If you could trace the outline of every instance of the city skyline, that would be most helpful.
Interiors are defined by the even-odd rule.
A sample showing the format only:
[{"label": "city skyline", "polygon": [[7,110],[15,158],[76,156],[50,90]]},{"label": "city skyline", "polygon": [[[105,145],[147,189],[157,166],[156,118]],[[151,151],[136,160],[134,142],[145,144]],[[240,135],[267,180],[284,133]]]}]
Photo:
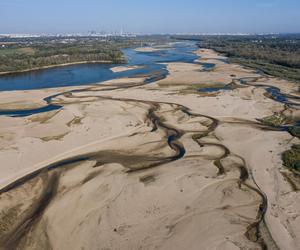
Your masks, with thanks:
[{"label": "city skyline", "polygon": [[84,33],[92,30],[99,31],[118,31],[123,30],[130,33],[206,33],[294,33],[300,32],[300,18],[298,14],[300,7],[299,1],[293,0],[255,0],[249,1],[225,0],[200,1],[188,0],[183,2],[178,0],[161,2],[156,0],[150,2],[133,0],[125,1],[112,0],[108,2],[102,1],[88,0],[84,2],[66,0],[62,1],[54,0],[50,2],[43,2],[35,0],[31,0],[24,2],[20,0],[3,0],[0,4],[0,34],[15,33],[25,33],[34,34],[49,33],[53,34],[60,33]]}]

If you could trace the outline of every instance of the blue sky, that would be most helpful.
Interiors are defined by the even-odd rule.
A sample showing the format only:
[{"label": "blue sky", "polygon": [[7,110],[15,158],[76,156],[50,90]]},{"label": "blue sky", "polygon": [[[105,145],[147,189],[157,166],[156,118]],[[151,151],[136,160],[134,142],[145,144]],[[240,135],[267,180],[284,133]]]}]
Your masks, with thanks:
[{"label": "blue sky", "polygon": [[300,0],[0,0],[0,33],[36,33],[85,32],[91,30],[118,30],[122,29],[126,31],[148,33],[207,32],[211,33],[218,32],[249,32],[253,33],[270,32],[300,32]]}]

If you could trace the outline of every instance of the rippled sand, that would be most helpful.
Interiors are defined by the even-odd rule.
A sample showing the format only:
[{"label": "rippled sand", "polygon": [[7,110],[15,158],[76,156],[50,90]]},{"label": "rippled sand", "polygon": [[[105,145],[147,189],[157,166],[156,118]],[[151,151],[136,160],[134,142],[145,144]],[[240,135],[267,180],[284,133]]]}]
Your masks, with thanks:
[{"label": "rippled sand", "polygon": [[[202,57],[192,64],[170,63],[166,66],[170,74],[163,80],[150,84],[144,84],[145,78],[111,80],[103,84],[51,90],[0,92],[1,107],[44,106],[43,97],[61,93],[50,101],[55,104],[63,105],[63,109],[21,118],[0,117],[0,159],[1,163],[0,226],[0,245],[4,249],[263,249],[266,244],[270,249],[299,249],[299,197],[281,173],[284,169],[280,157],[280,153],[298,141],[285,132],[275,131],[255,120],[285,110],[284,105],[265,96],[265,89],[254,85],[259,82],[281,87],[284,92],[291,94],[298,88],[295,84],[257,74],[238,65],[227,64],[223,57],[210,50],[198,50],[198,55]],[[199,92],[201,85],[230,84],[231,90],[220,90],[212,93]],[[203,63],[215,63],[215,67],[210,70],[204,70]],[[290,115],[296,118],[299,114],[296,109],[290,108]],[[242,85],[239,79],[245,79],[249,85]]]}]

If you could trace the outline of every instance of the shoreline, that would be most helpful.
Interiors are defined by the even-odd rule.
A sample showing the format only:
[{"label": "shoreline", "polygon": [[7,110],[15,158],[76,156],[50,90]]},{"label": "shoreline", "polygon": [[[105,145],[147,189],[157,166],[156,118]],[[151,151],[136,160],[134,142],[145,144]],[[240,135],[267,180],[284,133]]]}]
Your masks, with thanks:
[{"label": "shoreline", "polygon": [[282,69],[280,70],[291,70],[289,71],[297,70],[297,68],[295,68],[289,67],[274,63],[272,63],[264,61],[258,61],[252,60],[242,56],[238,57],[232,56],[227,53],[218,51],[216,48],[208,48],[199,46],[200,49],[208,49],[212,50],[220,55],[224,56],[224,57],[228,58],[228,61],[233,64],[237,64],[242,66],[246,68],[246,69],[250,69],[260,71],[261,74],[265,74],[272,77],[283,79],[289,81],[293,81],[299,84],[300,80],[296,78],[286,76],[287,72],[286,74],[281,74],[280,71],[275,70],[273,74],[267,69],[263,66],[269,65],[275,68],[277,67]]},{"label": "shoreline", "polygon": [[[300,241],[298,233],[299,220],[296,216],[300,215],[298,196],[287,184],[281,173],[282,164],[279,154],[295,142],[288,133],[275,130],[257,120],[282,111],[286,106],[265,95],[267,86],[278,87],[282,93],[291,98],[296,87],[294,83],[259,74],[238,64],[226,64],[216,51],[200,48],[195,52],[198,57],[193,63],[175,62],[166,63],[167,77],[147,84],[140,75],[138,84],[131,84],[126,77],[103,82],[99,85],[69,87],[60,92],[60,88],[33,91],[16,91],[12,93],[0,93],[2,105],[38,102],[48,97],[49,104],[64,106],[60,112],[42,113],[24,118],[1,117],[0,138],[2,147],[0,153],[2,177],[0,181],[0,197],[5,201],[0,204],[0,211],[17,211],[8,215],[3,212],[0,219],[9,235],[1,243],[10,244],[17,226],[32,221],[29,229],[24,229],[22,237],[16,238],[16,245],[24,242],[46,248],[48,244],[56,248],[71,248],[83,246],[92,249],[96,244],[103,243],[103,247],[133,249],[138,248],[141,239],[146,239],[144,243],[150,248],[165,249],[183,249],[214,248],[235,249],[234,241],[246,249],[261,249],[263,245],[272,246],[276,244],[280,247],[286,245],[290,249],[296,249]],[[232,90],[209,93],[201,92],[201,87],[216,83],[231,84]],[[210,71],[204,71],[199,63],[212,63],[216,66]],[[61,232],[78,240],[67,242],[64,237],[58,237]],[[298,110],[289,107],[290,116],[296,117]],[[39,236],[41,232],[50,237],[45,243]],[[270,233],[261,230],[262,221]],[[71,215],[65,212],[72,209],[76,212]],[[191,236],[190,240],[182,240],[187,234]],[[94,240],[86,243],[80,237]],[[289,223],[290,231],[286,230],[285,222]],[[156,227],[146,227],[151,223]],[[8,217],[11,223],[5,224]],[[27,215],[21,211],[30,211]],[[292,100],[296,105],[298,99]],[[292,214],[285,211],[296,211]]]},{"label": "shoreline", "polygon": [[123,64],[125,62],[121,63],[115,63],[112,61],[106,60],[108,61],[102,60],[100,61],[84,61],[68,63],[53,65],[38,67],[30,69],[16,71],[0,72],[0,77],[2,76],[18,74],[31,72],[36,71],[44,70],[58,67],[56,68],[67,66],[77,65],[86,64],[104,64],[102,65],[108,64],[115,65],[119,64]]}]

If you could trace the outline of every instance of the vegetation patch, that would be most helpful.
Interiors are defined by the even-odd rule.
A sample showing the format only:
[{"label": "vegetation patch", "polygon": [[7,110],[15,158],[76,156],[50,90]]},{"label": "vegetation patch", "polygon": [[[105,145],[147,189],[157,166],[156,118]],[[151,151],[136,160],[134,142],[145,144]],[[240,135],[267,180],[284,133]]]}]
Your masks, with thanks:
[{"label": "vegetation patch", "polygon": [[294,192],[295,191],[299,191],[300,189],[300,174],[296,171],[283,171],[281,172],[283,176],[284,176],[286,180],[290,185]]},{"label": "vegetation patch", "polygon": [[213,36],[198,35],[192,36],[176,36],[177,39],[188,39],[198,41],[199,47],[203,48],[212,49],[229,57],[230,62],[236,63],[262,71],[267,74],[286,79],[300,81],[300,34],[279,34],[277,35],[254,35],[236,36],[228,35],[221,36],[217,35]]},{"label": "vegetation patch", "polygon": [[198,94],[210,96],[216,96],[216,93],[214,93],[226,87],[226,85],[221,83],[210,83],[206,84],[194,84],[186,86],[186,87],[178,92],[181,94]]},{"label": "vegetation patch", "polygon": [[261,122],[266,125],[276,127],[286,124],[292,121],[291,120],[289,117],[288,117],[280,113],[274,113],[276,114],[267,117],[261,118],[263,119],[257,119]]},{"label": "vegetation patch", "polygon": [[247,67],[254,68],[260,70],[265,73],[273,76],[290,80],[295,80],[300,81],[300,69],[287,67],[285,66],[273,64],[266,62],[258,60],[257,61],[249,59],[239,58],[234,57],[229,60],[230,62],[240,64]]},{"label": "vegetation patch", "polygon": [[200,91],[204,89],[210,88],[214,89],[212,88],[217,89],[224,88],[226,85],[222,83],[210,83],[206,84],[198,84],[193,87],[197,89]]},{"label": "vegetation patch", "polygon": [[15,43],[8,45],[4,48],[0,48],[0,72],[15,72],[36,69],[44,67],[83,62],[95,62],[118,63],[124,63],[124,56],[120,49],[124,46],[127,46],[127,42],[111,41],[103,41],[99,39],[78,38],[74,39],[66,38],[57,39],[49,38],[40,39],[18,40]]},{"label": "vegetation patch", "polygon": [[290,134],[300,139],[300,127],[298,126],[291,126],[293,127],[289,127],[288,130]]},{"label": "vegetation patch", "polygon": [[291,149],[286,151],[282,154],[282,159],[285,166],[293,170],[295,170],[300,171],[300,145],[293,145]]}]

